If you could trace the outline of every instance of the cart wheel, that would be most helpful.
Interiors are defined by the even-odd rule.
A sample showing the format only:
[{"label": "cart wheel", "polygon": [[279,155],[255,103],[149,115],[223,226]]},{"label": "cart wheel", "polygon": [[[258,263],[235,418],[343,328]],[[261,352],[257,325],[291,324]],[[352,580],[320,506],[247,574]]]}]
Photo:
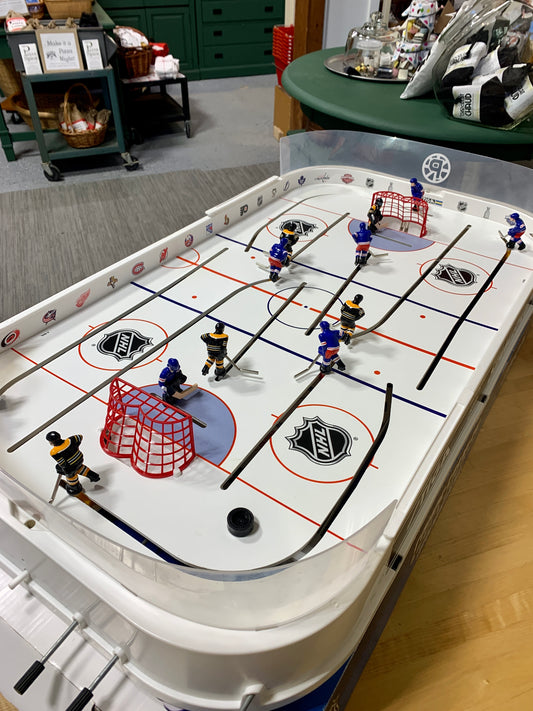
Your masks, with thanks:
[{"label": "cart wheel", "polygon": [[126,170],[130,172],[138,169],[140,164],[139,163],[137,158],[133,156],[131,156],[131,162],[127,162],[125,165]]},{"label": "cart wheel", "polygon": [[60,170],[54,164],[50,164],[44,168],[43,172],[46,179],[52,182],[56,182],[61,180],[62,176]]},{"label": "cart wheel", "polygon": [[11,114],[11,121],[12,123],[17,125],[22,123],[23,122],[23,118],[18,113],[14,112],[12,113]]},{"label": "cart wheel", "polygon": [[191,128],[190,123],[189,121],[185,121],[185,129],[187,138],[190,138],[191,134]]}]

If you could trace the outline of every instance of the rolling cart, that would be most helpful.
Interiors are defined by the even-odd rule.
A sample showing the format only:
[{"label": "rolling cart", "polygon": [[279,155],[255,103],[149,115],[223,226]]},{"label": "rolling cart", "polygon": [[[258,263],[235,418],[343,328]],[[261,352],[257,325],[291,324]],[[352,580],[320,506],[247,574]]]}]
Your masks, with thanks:
[{"label": "rolling cart", "polygon": [[[61,170],[51,161],[55,159],[70,159],[102,154],[119,153],[124,161],[126,170],[130,171],[138,169],[139,161],[128,153],[123,130],[114,72],[112,67],[108,66],[103,69],[65,72],[50,74],[35,74],[29,75],[21,73],[22,82],[27,101],[42,162],[44,176],[51,181],[59,181],[62,177]],[[68,83],[85,82],[94,79],[100,80],[105,105],[111,109],[113,122],[113,126],[109,127],[105,141],[100,145],[81,149],[70,147],[58,131],[44,131],[41,126],[34,90],[34,84],[45,84],[48,88],[54,83],[60,83],[64,88]]]},{"label": "rolling cart", "polygon": [[[121,78],[125,111],[125,124],[129,127],[133,143],[143,143],[143,135],[146,130],[156,130],[163,124],[183,121],[187,138],[191,137],[191,118],[190,113],[187,77],[180,73],[174,78],[161,78],[153,73],[145,76],[134,78]],[[167,93],[167,86],[172,84],[179,84],[181,91],[181,104]]]}]

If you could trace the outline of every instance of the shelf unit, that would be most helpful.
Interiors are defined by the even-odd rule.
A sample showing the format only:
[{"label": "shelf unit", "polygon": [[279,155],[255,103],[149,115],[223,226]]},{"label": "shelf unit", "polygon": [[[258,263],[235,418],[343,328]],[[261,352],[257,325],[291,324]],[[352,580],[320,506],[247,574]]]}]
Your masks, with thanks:
[{"label": "shelf unit", "polygon": [[[51,161],[55,159],[68,159],[112,153],[120,153],[127,170],[134,170],[138,168],[139,162],[127,152],[123,129],[114,71],[109,65],[105,69],[29,75],[21,73],[22,82],[29,109],[40,154],[45,177],[52,182],[62,178],[59,168]],[[108,129],[104,142],[97,146],[80,149],[69,146],[59,132],[42,129],[35,96],[34,85],[44,85],[48,91],[53,83],[58,83],[63,87],[82,81],[86,83],[92,80],[99,80],[105,105],[110,108],[114,122]]]}]

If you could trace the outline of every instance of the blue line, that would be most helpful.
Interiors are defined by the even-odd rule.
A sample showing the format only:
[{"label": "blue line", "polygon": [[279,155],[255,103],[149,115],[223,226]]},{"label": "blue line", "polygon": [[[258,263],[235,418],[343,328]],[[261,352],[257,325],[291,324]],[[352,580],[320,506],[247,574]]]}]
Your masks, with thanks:
[{"label": "blue line", "polygon": [[[307,361],[311,363],[313,359],[303,355],[291,349],[271,341],[261,336],[258,340],[299,358]],[[423,405],[403,397],[393,394],[393,397],[408,404],[443,418],[447,418],[446,414]],[[338,371],[338,374],[360,384],[385,394],[386,389],[376,386],[343,372]],[[177,305],[194,313],[199,314],[203,312],[192,307],[160,294],[161,298],[175,305]],[[252,338],[254,334],[230,323],[226,325],[237,331]],[[155,293],[155,291],[135,282],[131,282],[131,284],[148,292]],[[205,316],[213,321],[218,322],[220,318],[207,315]]]},{"label": "blue line", "polygon": [[[457,320],[459,316],[454,314],[408,298],[404,303],[410,303]],[[352,280],[352,283],[363,287],[384,295],[397,299],[401,297],[400,295],[373,287],[363,282]],[[307,269],[341,280],[345,279],[336,274],[299,262],[293,260],[292,263]],[[464,322],[497,332],[499,328],[468,319]],[[224,236],[217,232],[217,236],[223,239],[244,246],[243,242]],[[260,248],[251,246],[251,249],[261,252],[267,251]]]}]

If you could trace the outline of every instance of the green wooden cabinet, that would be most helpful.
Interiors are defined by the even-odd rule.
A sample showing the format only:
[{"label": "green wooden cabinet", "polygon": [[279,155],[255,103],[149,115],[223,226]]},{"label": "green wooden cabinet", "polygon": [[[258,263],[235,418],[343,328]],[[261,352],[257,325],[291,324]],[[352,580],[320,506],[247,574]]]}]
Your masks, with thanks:
[{"label": "green wooden cabinet", "polygon": [[196,28],[194,0],[182,0],[177,3],[170,0],[102,0],[106,11],[116,24],[134,27],[140,30],[152,41],[164,42],[168,44],[171,54],[180,60],[180,70],[190,78],[199,78],[198,53],[196,39]]},{"label": "green wooden cabinet", "polygon": [[273,26],[284,23],[284,0],[100,0],[103,6],[115,23],[136,27],[154,41],[166,42],[172,54],[180,60],[180,66],[190,79],[238,76],[273,73],[275,69],[272,54]]}]

